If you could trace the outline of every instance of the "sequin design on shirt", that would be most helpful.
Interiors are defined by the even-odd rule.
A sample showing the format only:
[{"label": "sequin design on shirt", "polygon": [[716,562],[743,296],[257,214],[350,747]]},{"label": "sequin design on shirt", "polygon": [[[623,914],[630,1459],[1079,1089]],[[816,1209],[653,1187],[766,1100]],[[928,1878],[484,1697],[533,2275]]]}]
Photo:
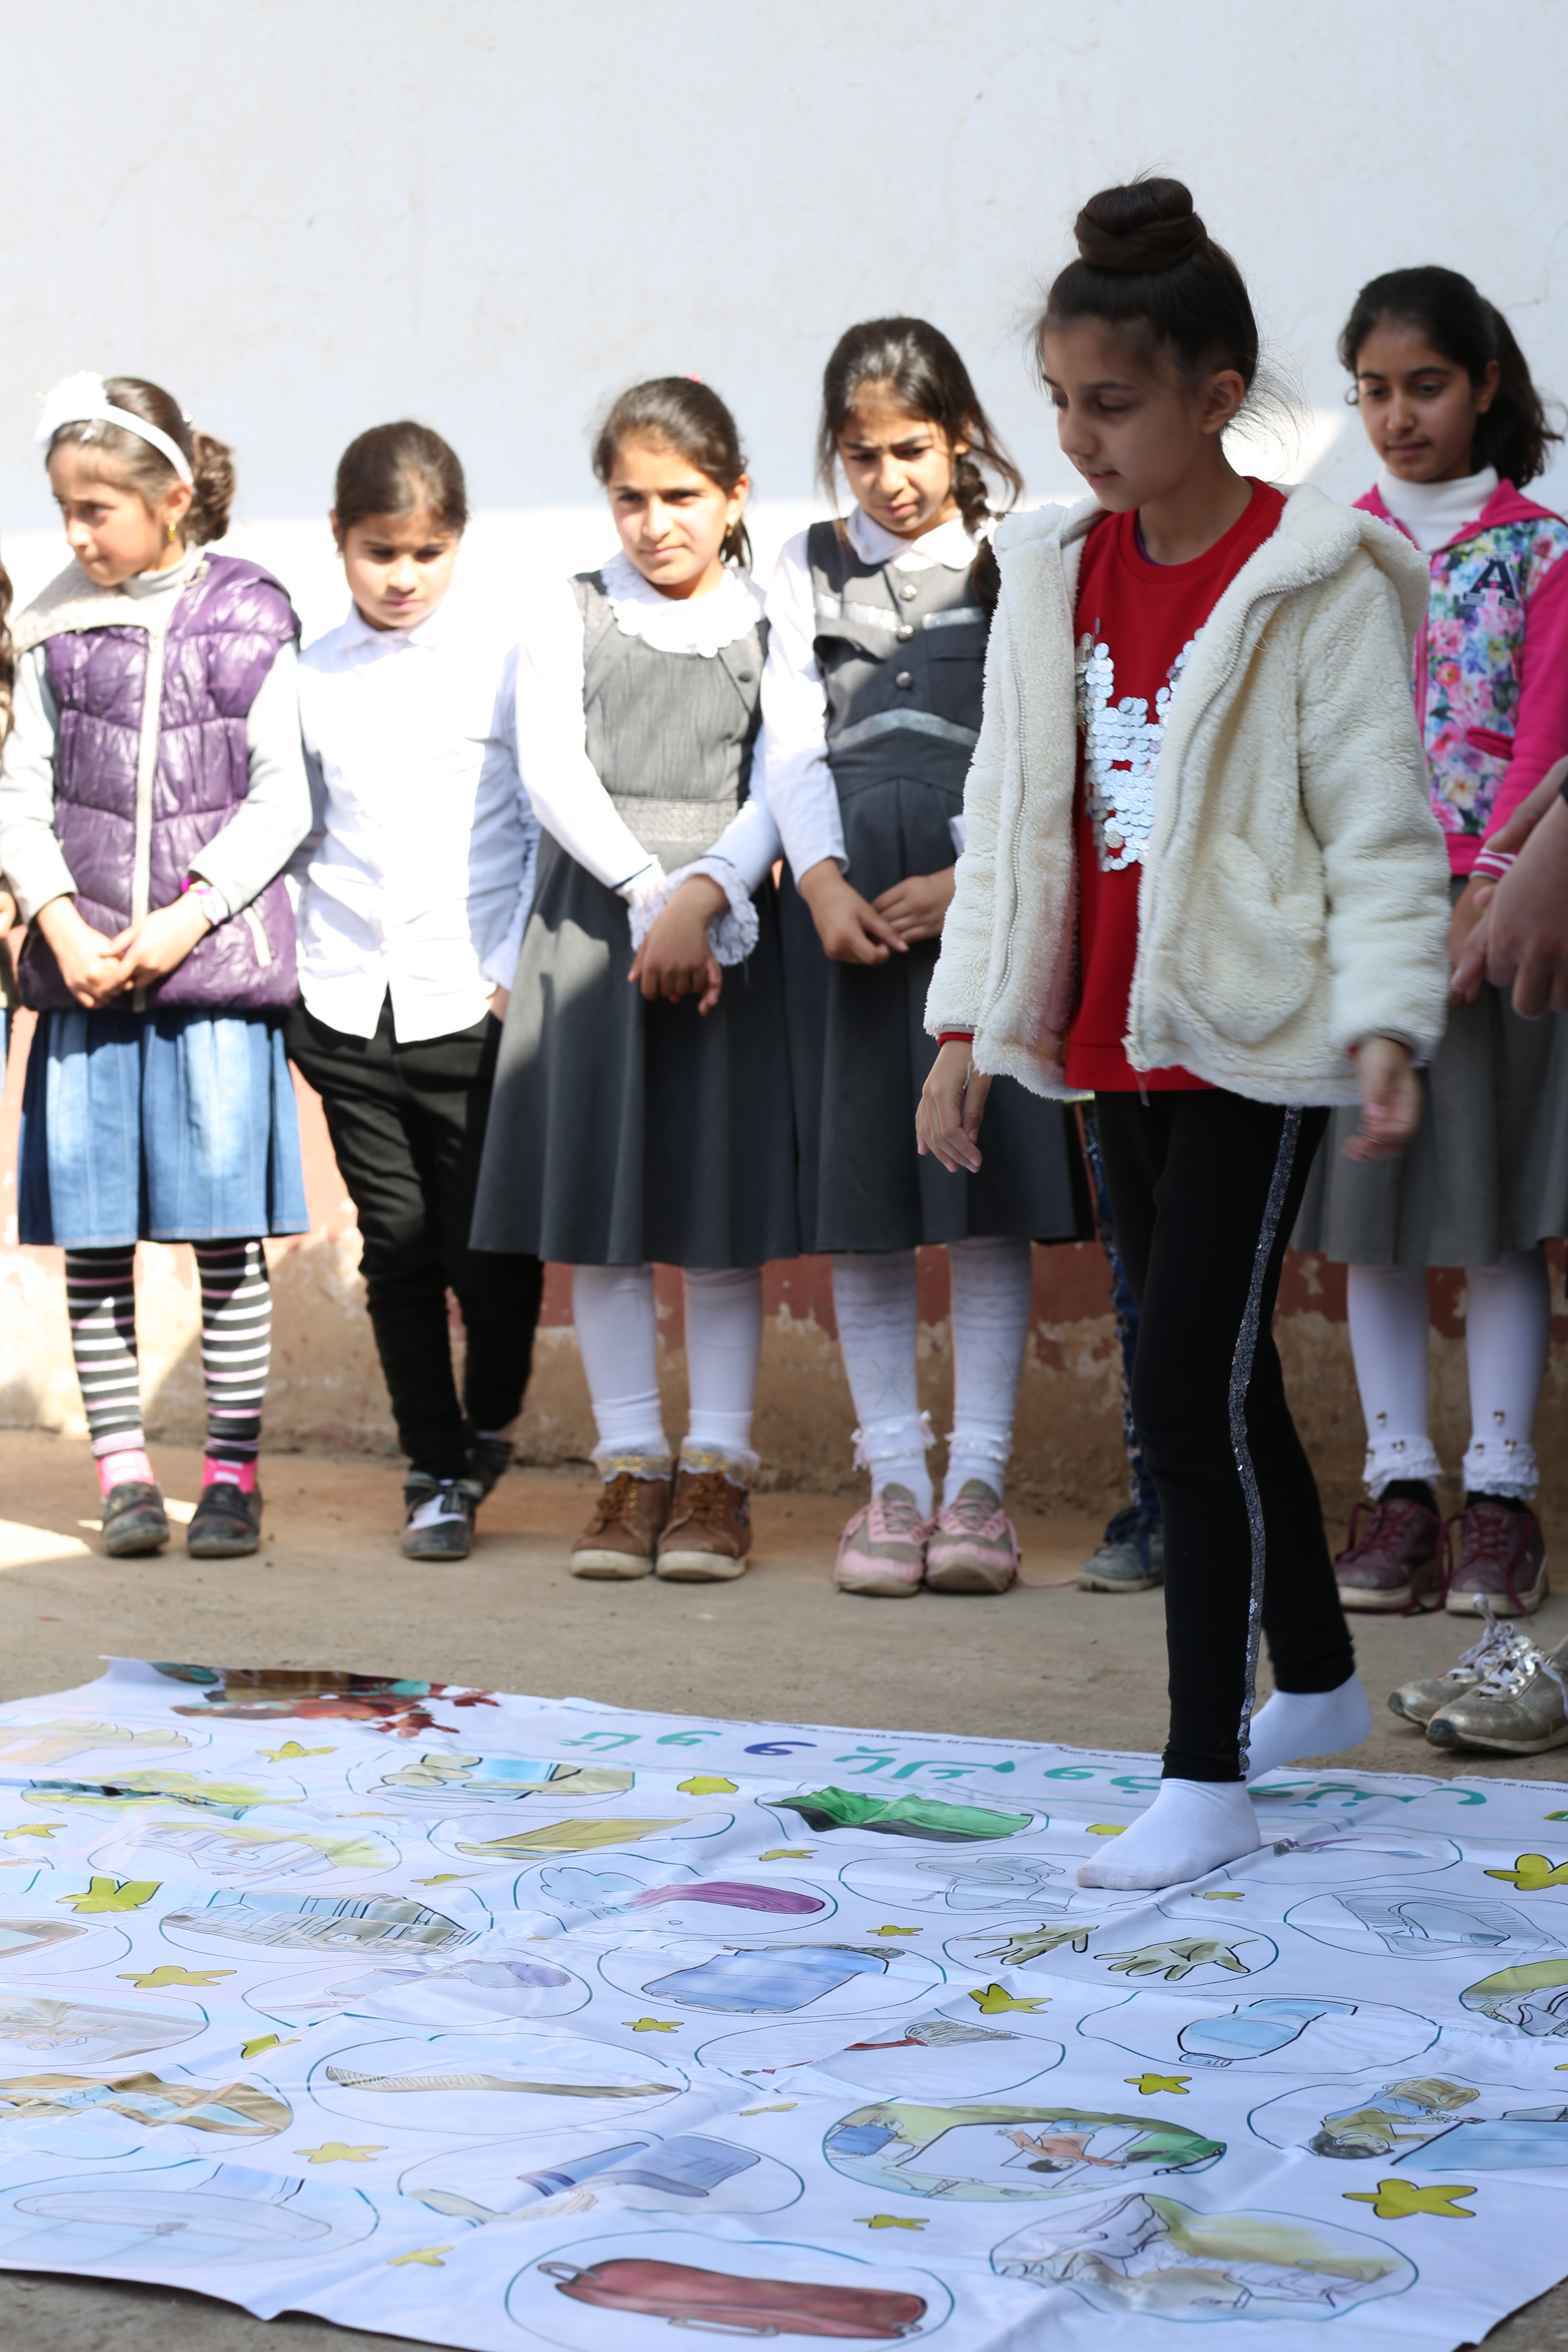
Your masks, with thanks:
[{"label": "sequin design on shirt", "polygon": [[1177,682],[1195,646],[1198,633],[1180,650],[1157,694],[1152,718],[1146,699],[1130,695],[1115,700],[1114,662],[1109,646],[1089,631],[1078,641],[1076,664],[1078,722],[1084,739],[1085,800],[1100,871],[1118,871],[1142,862],[1153,823],[1155,784],[1171,698]]}]

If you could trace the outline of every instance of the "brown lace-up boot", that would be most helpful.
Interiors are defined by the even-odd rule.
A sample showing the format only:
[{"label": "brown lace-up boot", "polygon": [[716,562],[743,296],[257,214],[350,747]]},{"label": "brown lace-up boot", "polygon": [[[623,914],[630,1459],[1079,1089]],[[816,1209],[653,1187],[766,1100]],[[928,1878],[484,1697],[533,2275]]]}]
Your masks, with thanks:
[{"label": "brown lace-up boot", "polygon": [[650,1458],[619,1456],[603,1466],[610,1470],[600,1487],[591,1521],[574,1546],[570,1570],[576,1576],[626,1580],[647,1576],[653,1570],[657,1543],[670,1511],[671,1485],[667,1456],[662,1468]]},{"label": "brown lace-up boot", "polygon": [[677,1471],[673,1502],[658,1546],[657,1573],[662,1580],[699,1581],[735,1580],[745,1572],[752,1538],[748,1486],[744,1480],[752,1464],[705,1449],[683,1451]]}]

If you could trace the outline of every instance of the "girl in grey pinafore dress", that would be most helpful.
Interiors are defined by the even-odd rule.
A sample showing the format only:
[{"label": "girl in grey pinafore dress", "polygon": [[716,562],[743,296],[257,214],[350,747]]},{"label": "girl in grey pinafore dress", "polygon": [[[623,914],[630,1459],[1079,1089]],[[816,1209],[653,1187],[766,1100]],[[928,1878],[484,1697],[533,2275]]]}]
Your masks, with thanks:
[{"label": "girl in grey pinafore dress", "polygon": [[[1091,1232],[1078,1141],[1061,1108],[1000,1079],[989,1097],[983,1169],[954,1176],[916,1150],[915,1112],[937,1049],[922,1025],[939,940],[917,937],[879,963],[829,960],[796,882],[837,860],[847,886],[872,907],[900,881],[944,876],[958,856],[965,776],[979,730],[990,610],[975,578],[987,502],[973,448],[1016,490],[1020,480],[988,425],[957,352],[926,321],[894,319],[849,330],[827,363],[821,448],[825,481],[841,459],[858,502],[847,521],[820,522],[784,549],[773,591],[763,746],[771,803],[793,868],[781,905],[805,1249],[833,1254],[836,1316],[858,1420],[856,1459],[871,1473],[871,1501],[847,1527],[835,1573],[839,1589],[894,1598],[926,1582],[949,1591],[1004,1591],[1016,1574],[1016,1539],[1001,1503],[1031,1305],[1031,1242],[1075,1240]],[[940,1509],[923,1460],[931,1437],[917,1392],[916,1247],[946,1244],[951,1275],[955,1412]],[[878,477],[854,453],[877,446],[905,474],[890,527],[877,519]]]},{"label": "girl in grey pinafore dress", "polygon": [[[519,765],[544,830],[534,897],[501,1041],[472,1238],[479,1250],[525,1252],[574,1266],[574,1314],[597,1424],[604,1493],[572,1564],[579,1574],[710,1577],[739,1575],[745,1565],[751,1415],[762,1329],[761,1265],[798,1254],[794,1136],[776,901],[770,871],[781,847],[763,794],[751,792],[766,631],[760,592],[732,560],[746,480],[731,419],[707,387],[663,378],[622,397],[602,434],[595,463],[622,530],[624,551],[598,571],[575,576],[522,642],[519,660]],[[631,974],[638,947],[692,866],[721,881],[729,905],[708,927],[709,950],[729,967],[715,1007],[702,1015],[693,996],[647,1001]],[[642,547],[624,511],[646,476],[652,503],[694,469],[733,523],[709,556],[703,593],[666,593],[630,560]],[[671,1457],[659,1407],[652,1261],[683,1267],[691,1415],[671,1502]]]}]

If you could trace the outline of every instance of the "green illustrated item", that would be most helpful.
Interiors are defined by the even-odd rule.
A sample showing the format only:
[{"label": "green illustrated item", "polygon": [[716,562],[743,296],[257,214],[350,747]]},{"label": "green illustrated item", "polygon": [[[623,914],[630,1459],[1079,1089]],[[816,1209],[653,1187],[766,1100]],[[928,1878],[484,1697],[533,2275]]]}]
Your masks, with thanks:
[{"label": "green illustrated item", "polygon": [[944,1843],[964,1843],[1014,1836],[1029,1828],[1029,1813],[1006,1813],[907,1793],[895,1800],[879,1799],[830,1787],[810,1794],[773,1801],[778,1809],[796,1811],[815,1832],[851,1828]]}]

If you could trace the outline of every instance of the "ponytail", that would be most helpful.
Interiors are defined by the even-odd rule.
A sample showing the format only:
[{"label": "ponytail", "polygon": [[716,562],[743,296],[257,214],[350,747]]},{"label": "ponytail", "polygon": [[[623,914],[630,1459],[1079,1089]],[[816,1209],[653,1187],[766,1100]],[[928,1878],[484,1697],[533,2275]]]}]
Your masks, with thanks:
[{"label": "ponytail", "polygon": [[[174,442],[187,458],[194,497],[180,526],[180,539],[188,545],[202,545],[226,535],[236,487],[231,451],[210,435],[195,431],[171,395],[160,386],[140,378],[108,378],[103,386],[109,402],[152,425]],[[116,478],[153,505],[179,478],[173,465],[156,448],[126,427],[89,420],[62,425],[50,438],[49,449],[85,443],[112,461]]]}]

